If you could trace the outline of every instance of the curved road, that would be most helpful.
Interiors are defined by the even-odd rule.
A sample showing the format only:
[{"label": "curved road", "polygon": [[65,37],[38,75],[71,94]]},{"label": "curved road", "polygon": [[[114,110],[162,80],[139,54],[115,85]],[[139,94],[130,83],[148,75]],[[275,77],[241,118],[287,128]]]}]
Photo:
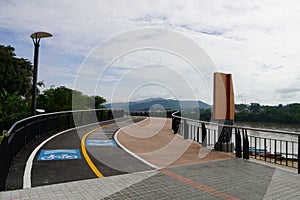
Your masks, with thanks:
[{"label": "curved road", "polygon": [[[121,174],[140,171],[145,171],[153,169],[139,160],[132,156],[116,145],[113,139],[114,133],[120,128],[133,123],[134,121],[126,119],[119,119],[117,124],[113,121],[107,122],[102,122],[96,125],[92,125],[67,131],[53,138],[42,146],[35,155],[32,164],[32,169],[28,171],[29,176],[24,176],[25,167],[30,155],[39,144],[43,142],[46,138],[41,138],[28,146],[14,159],[6,183],[6,190],[17,189],[23,188],[23,179],[29,181],[32,187],[65,182],[101,177],[111,176]],[[142,118],[133,120],[136,122],[141,121]],[[70,152],[77,154],[67,154]]]}]

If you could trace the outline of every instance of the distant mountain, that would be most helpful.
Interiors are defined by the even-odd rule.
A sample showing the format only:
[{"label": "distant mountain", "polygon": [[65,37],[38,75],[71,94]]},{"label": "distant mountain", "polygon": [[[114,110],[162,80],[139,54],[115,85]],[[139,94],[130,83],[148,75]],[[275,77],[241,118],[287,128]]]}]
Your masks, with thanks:
[{"label": "distant mountain", "polygon": [[211,106],[201,101],[181,101],[169,99],[159,98],[150,98],[148,99],[142,100],[134,102],[119,103],[105,104],[104,106],[108,108],[121,108],[125,110],[126,111],[147,111],[151,109],[151,110],[155,110],[160,109],[163,107],[164,109],[175,110],[182,110],[191,109],[199,107],[203,109],[207,109],[211,108]]}]

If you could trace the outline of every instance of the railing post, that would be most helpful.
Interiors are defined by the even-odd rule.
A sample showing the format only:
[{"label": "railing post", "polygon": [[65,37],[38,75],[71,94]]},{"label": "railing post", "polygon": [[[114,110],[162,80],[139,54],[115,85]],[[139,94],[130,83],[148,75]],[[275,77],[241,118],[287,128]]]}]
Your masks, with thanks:
[{"label": "railing post", "polygon": [[254,156],[256,160],[257,156],[256,153],[257,155],[257,149],[256,151],[257,147],[257,139],[258,138],[254,137]]},{"label": "railing post", "polygon": [[172,129],[174,133],[175,134],[176,134],[175,131],[176,122],[175,121],[175,117],[172,117]]},{"label": "railing post", "polygon": [[286,160],[285,158],[286,162],[286,166],[288,166],[288,141],[286,141]]},{"label": "railing post", "polygon": [[235,146],[236,153],[236,157],[238,158],[242,158],[241,143],[241,139],[240,130],[237,128],[235,128],[235,140],[236,148]]},{"label": "railing post", "polygon": [[277,162],[277,140],[274,140],[274,146],[275,150],[274,148],[274,153],[275,165]]},{"label": "railing post", "polygon": [[267,152],[267,147],[266,143],[267,141],[265,137],[264,140],[264,159],[266,162],[267,158],[267,154],[266,156]]},{"label": "railing post", "polygon": [[[206,129],[207,133],[207,144],[208,146],[212,143],[210,143],[211,139],[211,135],[212,131],[211,129]],[[213,145],[215,143],[213,142],[212,142]]]},{"label": "railing post", "polygon": [[177,134],[179,129],[180,123],[180,118],[172,117],[172,127],[174,134]]},{"label": "railing post", "polygon": [[300,135],[298,135],[298,174],[300,174]]},{"label": "railing post", "polygon": [[189,129],[187,121],[187,119],[184,119],[184,139],[188,139],[189,133]]},{"label": "railing post", "polygon": [[208,144],[207,139],[207,131],[204,123],[201,124],[202,134],[202,145],[203,147],[207,147],[207,142]]},{"label": "railing post", "polygon": [[181,124],[181,120],[182,119],[178,118],[176,120],[176,128],[175,126],[176,130],[176,133],[178,133],[180,129]]},{"label": "railing post", "polygon": [[199,142],[200,132],[200,128],[201,127],[197,126],[197,141],[199,144],[200,140]]},{"label": "railing post", "polygon": [[243,147],[242,145],[243,151],[243,159],[245,159],[246,149],[246,143],[245,138],[244,129],[242,129],[242,133]]},{"label": "railing post", "polygon": [[249,149],[249,140],[246,128],[245,130],[245,134],[246,142],[246,159],[249,159],[250,158]]},{"label": "railing post", "polygon": [[197,138],[197,127],[198,126],[194,125],[194,141],[197,141],[196,136]]},{"label": "railing post", "polygon": [[247,159],[245,160],[249,159],[250,155],[249,157],[249,142],[247,132],[244,128],[243,130],[243,159]]}]

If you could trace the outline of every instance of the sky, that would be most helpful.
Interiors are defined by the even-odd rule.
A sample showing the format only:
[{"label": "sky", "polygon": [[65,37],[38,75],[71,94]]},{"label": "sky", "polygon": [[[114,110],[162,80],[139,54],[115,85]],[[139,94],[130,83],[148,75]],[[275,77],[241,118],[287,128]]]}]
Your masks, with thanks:
[{"label": "sky", "polygon": [[[79,89],[86,94],[104,96],[109,101],[121,101],[136,100],[154,97],[159,97],[188,100],[199,99],[211,104],[211,82],[214,71],[232,74],[236,103],[248,103],[255,102],[265,105],[287,104],[300,102],[300,2],[296,0],[278,1],[243,1],[217,0],[212,2],[208,0],[186,1],[179,0],[159,1],[100,0],[78,1],[56,0],[46,1],[28,0],[24,1],[12,0],[0,0],[0,44],[13,46],[18,57],[24,57],[33,62],[33,45],[29,34],[38,31],[45,31],[53,34],[53,38],[45,38],[41,40],[39,59],[39,80],[44,80],[46,88],[63,85],[70,88]],[[93,75],[93,79],[88,79]]]}]

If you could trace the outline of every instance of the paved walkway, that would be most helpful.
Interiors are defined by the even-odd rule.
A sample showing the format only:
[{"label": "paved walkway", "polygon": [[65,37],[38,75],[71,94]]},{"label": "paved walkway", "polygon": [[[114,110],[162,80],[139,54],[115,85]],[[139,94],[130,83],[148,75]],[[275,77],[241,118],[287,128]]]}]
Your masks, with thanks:
[{"label": "paved walkway", "polygon": [[[153,164],[155,164],[162,169],[134,173],[102,178],[103,179],[92,179],[45,186],[28,189],[1,192],[0,199],[300,199],[300,176],[294,172],[280,169],[257,163],[234,158],[230,155],[212,151],[206,151],[201,153],[187,154],[183,152],[171,156],[173,159],[165,159],[166,153],[156,161],[154,157],[149,156],[149,152],[152,156],[161,155],[154,152],[165,150],[176,149],[176,145],[183,146],[180,142],[184,143],[183,139],[178,136],[172,136],[168,121],[165,121],[161,129],[150,137],[138,127],[156,129],[160,124],[159,119],[152,119],[149,121],[145,121],[136,126],[127,127],[121,131],[117,135],[119,142],[129,141],[127,143],[123,143],[123,145],[138,153],[142,158]],[[155,139],[161,132],[165,132],[164,136],[159,140]],[[187,147],[194,149],[197,145],[201,149],[200,145],[190,142],[193,147]],[[129,133],[133,134],[135,129],[141,135],[129,135]],[[153,142],[140,143],[147,138]],[[184,158],[187,163],[191,160],[190,164],[183,163]],[[139,141],[134,147],[134,140]],[[187,152],[193,152],[188,149]]]},{"label": "paved walkway", "polygon": [[230,159],[223,161],[217,161],[164,169],[164,170],[140,172],[98,179],[93,179],[39,187],[29,189],[1,192],[0,199],[300,199],[300,177],[294,173],[276,169],[272,167],[238,159]]},{"label": "paved walkway", "polygon": [[145,160],[158,167],[159,168],[171,167],[194,164],[204,162],[234,158],[234,154],[231,154],[214,151],[211,147],[204,148],[198,143],[191,140],[185,140],[180,136],[172,133],[171,126],[171,119],[153,118],[149,118],[137,124],[132,124],[123,128],[117,133],[115,137],[124,147]]}]

